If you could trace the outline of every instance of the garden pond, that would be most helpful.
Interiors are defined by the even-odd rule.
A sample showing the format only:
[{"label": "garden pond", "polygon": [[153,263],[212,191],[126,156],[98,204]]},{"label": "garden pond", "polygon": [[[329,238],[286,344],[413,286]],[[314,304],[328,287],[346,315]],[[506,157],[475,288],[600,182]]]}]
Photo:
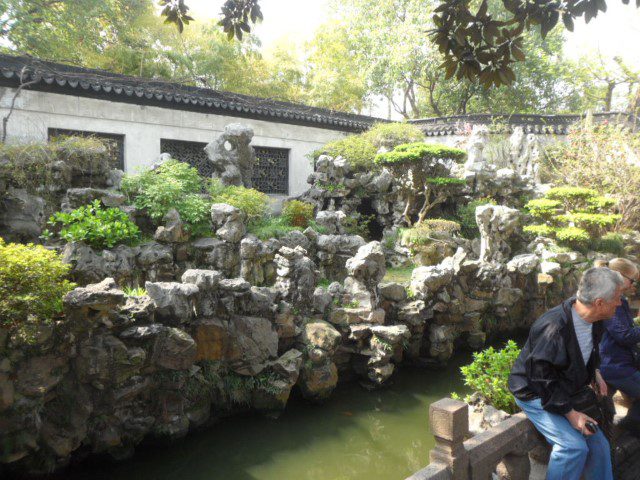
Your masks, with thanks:
[{"label": "garden pond", "polygon": [[428,464],[428,455],[435,443],[427,422],[429,404],[455,391],[464,392],[459,367],[470,360],[470,354],[457,355],[446,367],[437,370],[406,368],[399,371],[388,388],[377,391],[367,391],[356,383],[341,385],[326,403],[317,406],[292,397],[285,411],[278,420],[254,416],[229,418],[202,432],[193,434],[175,444],[164,447],[153,446],[139,447],[132,459],[119,463],[103,463],[91,461],[61,473],[66,480],[174,480],[178,478],[185,480],[361,480],[401,480]]}]

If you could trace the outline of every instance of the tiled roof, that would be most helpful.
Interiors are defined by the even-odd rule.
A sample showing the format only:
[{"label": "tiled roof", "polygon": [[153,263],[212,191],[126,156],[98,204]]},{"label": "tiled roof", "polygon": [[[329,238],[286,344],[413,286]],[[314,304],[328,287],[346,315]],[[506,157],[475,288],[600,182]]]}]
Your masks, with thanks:
[{"label": "tiled roof", "polygon": [[[566,134],[570,125],[581,119],[585,115],[544,115],[522,114],[471,114],[414,120],[409,121],[421,128],[427,136],[439,136],[461,134],[474,125],[507,126],[511,132],[516,126],[522,126],[525,133],[554,134]],[[598,122],[606,121],[629,122],[633,120],[629,115],[619,112],[593,113],[594,120]]]},{"label": "tiled roof", "polygon": [[16,87],[21,83],[31,82],[26,88],[33,90],[44,91],[130,103],[256,119],[281,123],[304,125],[349,132],[360,132],[366,130],[375,122],[385,122],[383,119],[297,104],[209,89],[189,86],[160,80],[114,74],[106,71],[84,68],[44,61],[28,57],[0,54],[0,85]]}]

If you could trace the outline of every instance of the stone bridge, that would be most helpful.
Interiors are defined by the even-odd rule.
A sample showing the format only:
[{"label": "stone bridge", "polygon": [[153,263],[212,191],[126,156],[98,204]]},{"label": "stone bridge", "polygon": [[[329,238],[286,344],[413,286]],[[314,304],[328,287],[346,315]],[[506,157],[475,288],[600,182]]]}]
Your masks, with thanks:
[{"label": "stone bridge", "polygon": [[[492,428],[474,436],[470,436],[469,427],[469,405],[460,401],[446,398],[429,405],[429,420],[432,432],[435,437],[436,445],[430,453],[430,464],[424,468],[410,476],[405,480],[484,480],[495,478],[502,480],[541,480],[545,477],[546,468],[545,464],[550,450],[544,440],[523,413],[513,414]],[[615,427],[612,442],[612,449],[614,465],[614,477],[618,480],[632,480],[640,477],[640,440]],[[620,397],[613,397],[616,401],[617,421],[625,412],[626,406]]]}]

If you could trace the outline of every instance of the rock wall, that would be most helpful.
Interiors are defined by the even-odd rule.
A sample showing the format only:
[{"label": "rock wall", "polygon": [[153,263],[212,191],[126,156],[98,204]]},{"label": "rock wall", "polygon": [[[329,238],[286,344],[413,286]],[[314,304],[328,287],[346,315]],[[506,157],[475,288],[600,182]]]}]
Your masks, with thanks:
[{"label": "rock wall", "polygon": [[[356,380],[378,387],[389,379],[397,365],[406,362],[424,364],[446,361],[457,346],[482,347],[487,336],[527,326],[539,312],[573,291],[580,270],[587,266],[586,259],[578,253],[555,253],[542,242],[530,245],[531,253],[511,256],[502,238],[490,242],[484,261],[462,248],[436,266],[415,268],[410,287],[382,281],[386,271],[384,252],[379,242],[364,244],[344,263],[345,281],[319,288],[317,266],[302,245],[280,246],[274,254],[275,280],[272,287],[255,286],[243,278],[231,278],[214,269],[185,269],[178,281],[146,281],[147,296],[127,297],[111,277],[72,291],[64,299],[65,320],[38,330],[29,342],[14,332],[0,330],[0,463],[5,469],[38,474],[64,467],[71,458],[103,453],[118,459],[128,457],[141,440],[166,441],[182,437],[190,431],[211,424],[215,418],[249,409],[275,415],[283,409],[293,389],[310,401],[322,401],[332,393],[339,381]],[[495,220],[509,223],[509,216]]]}]

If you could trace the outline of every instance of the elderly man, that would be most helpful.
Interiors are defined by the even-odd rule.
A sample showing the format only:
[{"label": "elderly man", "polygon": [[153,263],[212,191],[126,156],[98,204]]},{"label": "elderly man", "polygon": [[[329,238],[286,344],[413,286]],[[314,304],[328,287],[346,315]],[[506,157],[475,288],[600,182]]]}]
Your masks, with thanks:
[{"label": "elderly man", "polygon": [[582,477],[587,480],[613,480],[609,443],[599,428],[597,420],[577,409],[585,410],[577,405],[581,393],[593,394],[587,388],[594,380],[603,396],[607,394],[607,387],[597,369],[599,362],[598,345],[603,329],[601,321],[612,317],[620,301],[624,283],[621,275],[607,268],[592,268],[584,272],[579,284],[577,294],[539,317],[531,328],[528,339],[513,367],[509,379],[509,388],[516,398],[516,402],[536,427],[553,447],[547,473],[547,480],[578,480]]}]

